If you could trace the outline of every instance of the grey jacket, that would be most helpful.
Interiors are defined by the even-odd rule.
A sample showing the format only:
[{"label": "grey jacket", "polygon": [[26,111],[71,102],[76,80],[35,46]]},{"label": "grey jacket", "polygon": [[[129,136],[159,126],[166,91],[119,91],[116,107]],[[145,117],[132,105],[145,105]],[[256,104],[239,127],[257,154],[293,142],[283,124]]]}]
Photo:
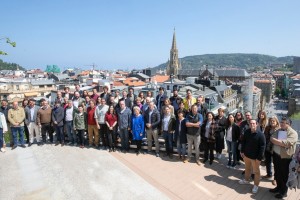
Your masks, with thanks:
[{"label": "grey jacket", "polygon": [[[31,119],[31,110],[29,106],[26,106],[24,110],[25,110],[25,124],[28,125],[29,125],[30,122],[32,122]],[[35,105],[34,110],[33,116],[33,120],[36,124],[37,122],[37,115],[38,111],[40,108],[39,106]]]},{"label": "grey jacket", "polygon": [[64,124],[64,119],[65,115],[64,108],[60,106],[56,108],[53,108],[52,113],[52,120],[53,124],[56,120],[57,123],[57,126],[63,126]]},{"label": "grey jacket", "polygon": [[123,112],[120,109],[118,112],[118,123],[119,129],[121,129],[130,128],[131,124],[131,117],[132,113],[130,109],[127,106]]}]

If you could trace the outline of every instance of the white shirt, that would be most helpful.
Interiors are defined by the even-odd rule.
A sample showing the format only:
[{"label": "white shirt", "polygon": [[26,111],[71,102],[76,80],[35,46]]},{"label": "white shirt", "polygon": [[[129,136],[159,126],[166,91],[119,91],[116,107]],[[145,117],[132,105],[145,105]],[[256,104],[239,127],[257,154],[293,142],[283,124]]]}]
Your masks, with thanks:
[{"label": "white shirt", "polygon": [[205,128],[205,137],[208,138],[209,137],[209,133],[211,124],[212,123],[208,121]]},{"label": "white shirt", "polygon": [[151,116],[153,112],[153,110],[149,110],[149,122],[147,122],[151,124]]},{"label": "white shirt", "polygon": [[72,121],[73,119],[73,106],[70,108],[66,108],[66,113],[65,120],[68,121]]},{"label": "white shirt", "polygon": [[227,130],[226,136],[226,140],[230,141],[231,143],[232,141],[232,126],[230,126]]},{"label": "white shirt", "polygon": [[170,119],[171,115],[167,115],[169,116],[164,116],[163,123],[163,131],[168,131],[168,126]]},{"label": "white shirt", "polygon": [[97,106],[95,113],[95,117],[97,120],[99,124],[105,124],[105,115],[107,112],[109,108],[109,106],[107,105],[101,105]]},{"label": "white shirt", "polygon": [[36,120],[33,118],[34,114],[35,106],[31,107],[33,108],[29,107],[30,109],[30,115],[31,113],[30,121],[33,122]]}]

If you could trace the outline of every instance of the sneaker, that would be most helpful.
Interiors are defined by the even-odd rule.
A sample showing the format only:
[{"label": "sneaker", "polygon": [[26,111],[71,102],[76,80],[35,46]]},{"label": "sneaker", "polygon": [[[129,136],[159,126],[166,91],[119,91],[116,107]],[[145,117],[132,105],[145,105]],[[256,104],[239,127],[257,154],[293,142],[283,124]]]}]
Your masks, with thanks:
[{"label": "sneaker", "polygon": [[252,193],[256,194],[258,190],[258,186],[254,185],[252,191]]},{"label": "sneaker", "polygon": [[159,153],[156,153],[156,157],[159,157],[160,156]]},{"label": "sneaker", "polygon": [[72,145],[72,142],[68,142],[67,145]]},{"label": "sneaker", "polygon": [[243,185],[248,184],[250,184],[250,182],[245,180],[246,179],[243,179],[239,181],[239,184]]},{"label": "sneaker", "polygon": [[227,166],[225,167],[230,168],[231,166],[231,162],[228,162]]},{"label": "sneaker", "polygon": [[218,154],[217,158],[220,159],[222,158],[222,154]]},{"label": "sneaker", "polygon": [[230,168],[232,169],[236,169],[236,165],[231,165]]},{"label": "sneaker", "polygon": [[1,148],[0,151],[4,153],[6,152],[5,148]]}]

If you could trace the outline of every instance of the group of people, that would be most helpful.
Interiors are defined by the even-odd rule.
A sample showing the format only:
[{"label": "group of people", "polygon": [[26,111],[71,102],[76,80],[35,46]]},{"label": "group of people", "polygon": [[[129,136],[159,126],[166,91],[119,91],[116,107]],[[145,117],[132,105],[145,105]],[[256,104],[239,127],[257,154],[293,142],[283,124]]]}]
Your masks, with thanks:
[{"label": "group of people", "polygon": [[[196,164],[200,166],[200,150],[204,151],[203,163],[208,162],[211,166],[215,158],[221,159],[223,149],[227,143],[228,160],[227,167],[234,169],[242,160],[245,164],[245,179],[241,180],[239,184],[248,184],[253,173],[254,184],[252,192],[257,193],[260,179],[260,164],[264,159],[267,172],[266,179],[274,177],[277,187],[269,191],[275,193],[277,198],[281,198],[287,195],[287,188],[285,184],[287,180],[289,163],[293,154],[298,137],[297,132],[290,127],[287,119],[283,118],[280,123],[275,115],[269,118],[265,111],[260,111],[257,119],[253,119],[250,112],[245,112],[245,120],[242,112],[225,115],[225,110],[219,107],[217,116],[209,110],[203,96],[193,97],[191,89],[186,91],[186,97],[182,98],[178,95],[178,91],[174,88],[173,95],[169,98],[165,93],[164,88],[159,88],[159,94],[154,98],[151,92],[134,94],[134,88],[129,88],[128,92],[124,89],[121,95],[118,90],[113,94],[109,93],[107,86],[103,87],[103,92],[99,95],[95,88],[90,96],[87,91],[81,91],[79,85],[75,86],[76,91],[71,95],[66,87],[63,93],[58,91],[53,108],[46,99],[41,99],[41,105],[35,105],[35,99],[24,100],[22,107],[15,101],[10,108],[7,101],[3,100],[0,109],[0,143],[1,151],[5,151],[3,141],[3,133],[7,131],[9,125],[11,132],[10,142],[12,149],[18,148],[18,144],[25,149],[24,131],[27,139],[28,147],[36,141],[39,146],[48,142],[55,143],[53,133],[56,133],[56,145],[64,146],[65,144],[77,146],[81,148],[90,147],[109,149],[109,152],[115,151],[120,137],[121,150],[124,154],[129,151],[130,144],[136,144],[136,154],[153,152],[156,157],[160,157],[159,135],[164,137],[165,156],[173,158],[173,146],[177,148],[178,158],[184,162],[191,162],[193,150]],[[147,144],[147,151],[142,151],[143,139]],[[88,143],[86,141],[85,132],[87,132]],[[272,168],[272,159],[274,166],[274,174]]]}]

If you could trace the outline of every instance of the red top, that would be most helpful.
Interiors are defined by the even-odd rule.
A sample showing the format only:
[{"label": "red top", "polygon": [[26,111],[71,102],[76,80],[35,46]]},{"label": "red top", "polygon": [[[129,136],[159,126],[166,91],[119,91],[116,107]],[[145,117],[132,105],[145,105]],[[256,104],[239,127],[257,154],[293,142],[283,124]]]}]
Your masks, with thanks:
[{"label": "red top", "polygon": [[115,114],[106,113],[105,116],[105,121],[107,121],[110,127],[111,126],[117,121],[117,115]]},{"label": "red top", "polygon": [[88,107],[87,110],[87,124],[90,125],[96,125],[95,114],[96,107],[93,108],[93,109],[90,107]]}]

